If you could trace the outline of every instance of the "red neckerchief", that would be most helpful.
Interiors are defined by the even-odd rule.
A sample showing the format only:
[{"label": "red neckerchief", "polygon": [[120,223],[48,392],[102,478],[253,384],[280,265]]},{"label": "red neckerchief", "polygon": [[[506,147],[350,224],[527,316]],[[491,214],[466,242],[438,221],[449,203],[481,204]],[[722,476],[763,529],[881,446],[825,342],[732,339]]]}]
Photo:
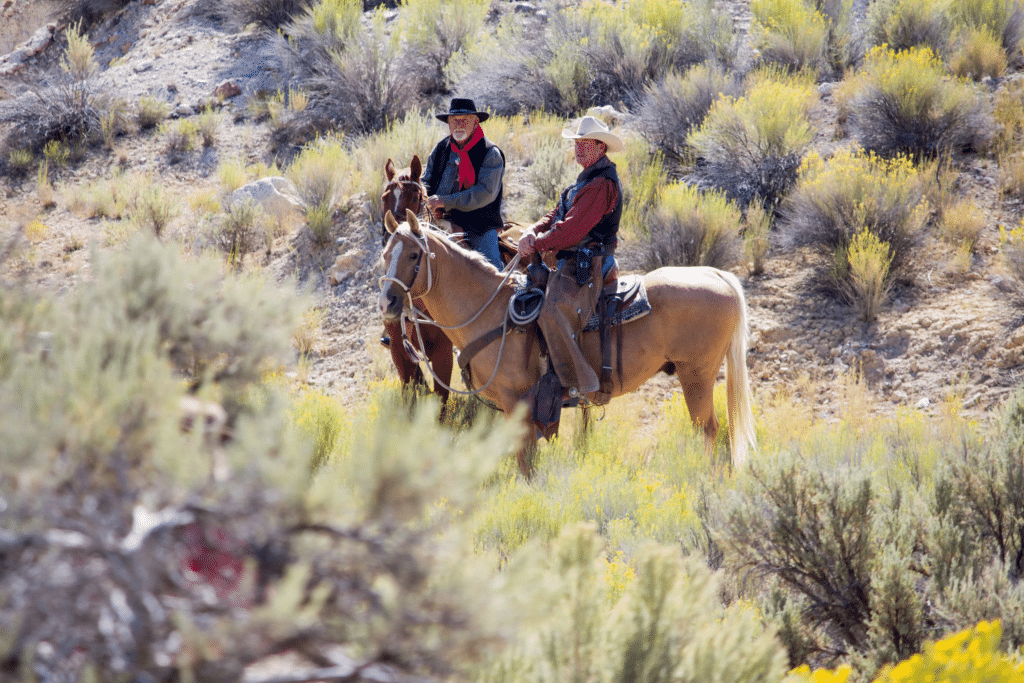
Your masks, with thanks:
[{"label": "red neckerchief", "polygon": [[459,180],[461,189],[466,189],[475,184],[476,174],[467,152],[475,145],[485,137],[481,127],[477,125],[474,131],[463,146],[460,148],[453,138],[451,141],[451,149],[459,156]]}]

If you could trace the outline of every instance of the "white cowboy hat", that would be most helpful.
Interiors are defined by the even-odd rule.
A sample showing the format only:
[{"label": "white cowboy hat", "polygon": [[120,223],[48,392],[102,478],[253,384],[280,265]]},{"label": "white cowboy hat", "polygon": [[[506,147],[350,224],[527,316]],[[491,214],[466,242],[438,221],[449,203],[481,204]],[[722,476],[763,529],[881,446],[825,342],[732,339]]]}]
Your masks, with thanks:
[{"label": "white cowboy hat", "polygon": [[607,147],[607,152],[618,152],[624,150],[624,144],[621,138],[613,133],[598,119],[592,116],[584,116],[577,124],[576,133],[568,129],[562,131],[562,137],[568,139],[593,139],[604,143]]}]

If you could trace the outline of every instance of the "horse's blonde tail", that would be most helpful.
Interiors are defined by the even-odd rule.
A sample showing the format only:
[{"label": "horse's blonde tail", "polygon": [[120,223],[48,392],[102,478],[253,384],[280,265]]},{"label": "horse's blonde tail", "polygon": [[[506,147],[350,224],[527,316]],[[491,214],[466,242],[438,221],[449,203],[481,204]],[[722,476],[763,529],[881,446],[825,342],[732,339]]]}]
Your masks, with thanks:
[{"label": "horse's blonde tail", "polygon": [[738,470],[744,467],[750,449],[756,449],[756,440],[746,360],[748,330],[747,307],[741,283],[736,276],[728,272],[722,272],[723,277],[736,293],[739,307],[739,320],[732,337],[726,358],[726,380],[730,443],[734,468]]}]

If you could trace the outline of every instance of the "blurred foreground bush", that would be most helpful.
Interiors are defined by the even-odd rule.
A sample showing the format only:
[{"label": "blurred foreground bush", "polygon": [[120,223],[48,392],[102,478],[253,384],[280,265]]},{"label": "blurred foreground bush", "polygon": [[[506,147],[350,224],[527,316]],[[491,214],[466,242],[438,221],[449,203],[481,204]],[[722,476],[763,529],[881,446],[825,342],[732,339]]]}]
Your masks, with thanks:
[{"label": "blurred foreground bush", "polygon": [[94,256],[93,280],[59,298],[42,297],[12,283],[0,287],[0,435],[6,450],[0,469],[0,625],[0,671],[4,680],[130,680],[211,682],[238,680],[247,665],[283,650],[295,650],[316,666],[385,667],[421,675],[450,675],[498,642],[503,624],[485,623],[496,613],[490,568],[477,571],[452,516],[466,510],[514,436],[501,428],[453,435],[436,427],[433,407],[412,417],[378,405],[356,439],[335,410],[289,396],[273,375],[291,355],[289,338],[305,304],[290,282],[282,286],[225,274],[216,259],[182,260],[173,247],[138,238],[121,249]]}]

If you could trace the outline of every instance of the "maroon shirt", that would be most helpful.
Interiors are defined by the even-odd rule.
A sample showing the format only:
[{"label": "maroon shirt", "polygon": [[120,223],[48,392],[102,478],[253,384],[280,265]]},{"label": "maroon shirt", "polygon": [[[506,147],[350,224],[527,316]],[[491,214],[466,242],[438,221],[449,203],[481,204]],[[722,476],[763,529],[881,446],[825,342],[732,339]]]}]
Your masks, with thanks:
[{"label": "maroon shirt", "polygon": [[535,246],[538,251],[545,252],[571,248],[580,244],[603,217],[614,210],[618,199],[618,190],[615,183],[610,179],[601,177],[593,180],[580,190],[564,219],[552,225],[557,207],[547,214],[531,227],[537,235]]}]

